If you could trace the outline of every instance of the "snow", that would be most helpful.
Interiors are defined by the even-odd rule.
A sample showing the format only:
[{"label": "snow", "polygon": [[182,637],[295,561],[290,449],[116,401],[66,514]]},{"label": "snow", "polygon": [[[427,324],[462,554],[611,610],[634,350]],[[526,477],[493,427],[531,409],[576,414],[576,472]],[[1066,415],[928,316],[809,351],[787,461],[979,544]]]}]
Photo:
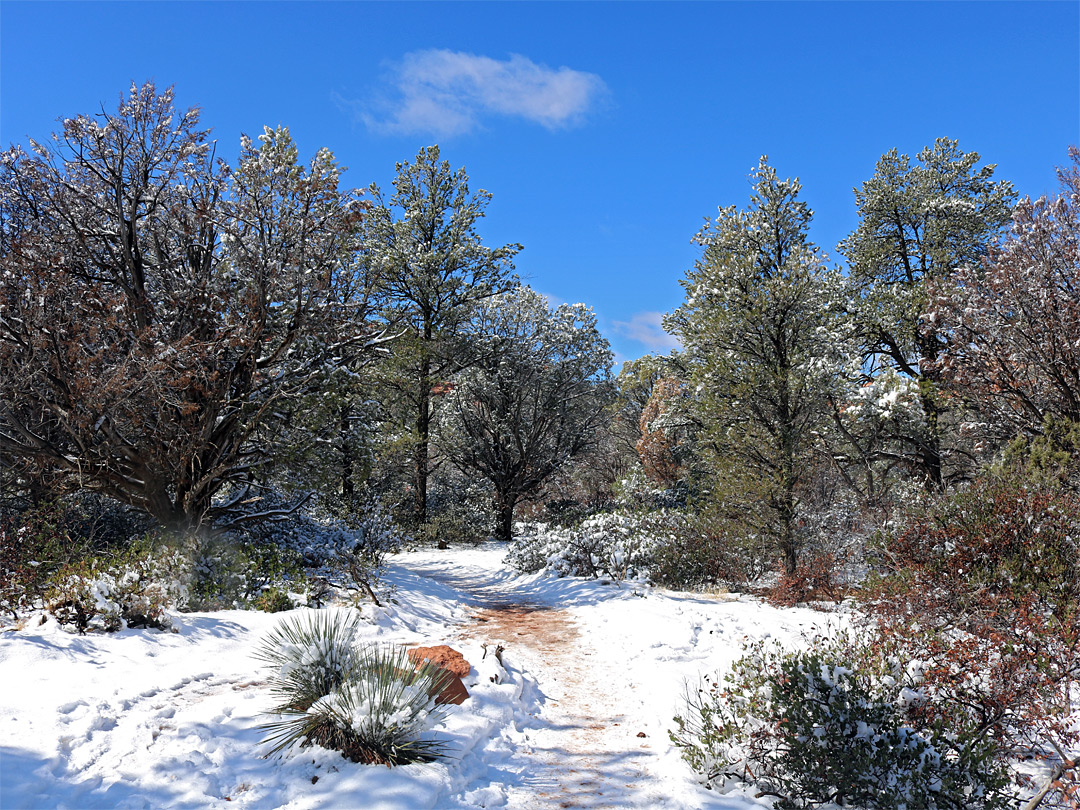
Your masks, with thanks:
[{"label": "snow", "polygon": [[[280,757],[263,758],[264,712],[272,703],[264,669],[252,653],[284,614],[236,611],[174,615],[174,632],[139,630],[73,636],[51,621],[0,633],[0,804],[5,808],[253,808],[402,810],[480,808],[602,807],[742,810],[769,805],[744,793],[722,795],[700,788],[666,736],[686,685],[739,657],[744,639],[769,636],[794,643],[828,618],[805,609],[775,609],[753,598],[681,593],[602,581],[516,575],[502,564],[506,548],[494,545],[477,549],[401,553],[393,557],[385,579],[394,589],[384,608],[362,603],[359,639],[428,646],[447,642],[462,652],[474,668],[464,683],[472,695],[435,729],[453,750],[450,760],[395,768],[358,765],[322,748],[293,748]],[[534,627],[555,627],[556,635],[546,640],[499,621],[497,609],[511,605]],[[499,662],[493,653],[496,642],[505,647]]]}]

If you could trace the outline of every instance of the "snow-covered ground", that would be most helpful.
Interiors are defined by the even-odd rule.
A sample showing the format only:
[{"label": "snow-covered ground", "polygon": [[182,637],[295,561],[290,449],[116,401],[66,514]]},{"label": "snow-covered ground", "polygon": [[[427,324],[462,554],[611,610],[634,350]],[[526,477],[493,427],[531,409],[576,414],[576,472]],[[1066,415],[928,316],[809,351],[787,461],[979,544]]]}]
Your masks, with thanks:
[{"label": "snow-covered ground", "polygon": [[[414,645],[452,644],[474,667],[466,683],[472,695],[437,730],[455,749],[451,760],[391,769],[353,764],[336,753],[317,748],[293,749],[283,757],[263,758],[261,723],[272,700],[252,649],[283,615],[234,611],[174,616],[175,632],[128,630],[109,635],[72,636],[52,622],[0,634],[0,808],[341,808],[349,810],[498,807],[517,808],[761,808],[750,795],[719,795],[699,787],[666,736],[685,683],[722,667],[739,655],[744,637],[771,636],[798,644],[801,633],[829,619],[805,609],[777,610],[755,599],[667,592],[635,585],[515,575],[502,564],[505,548],[493,546],[479,549],[404,553],[394,557],[386,580],[394,586],[393,601],[381,609],[365,603],[363,638]],[[496,643],[504,645],[503,667],[491,653]]]}]

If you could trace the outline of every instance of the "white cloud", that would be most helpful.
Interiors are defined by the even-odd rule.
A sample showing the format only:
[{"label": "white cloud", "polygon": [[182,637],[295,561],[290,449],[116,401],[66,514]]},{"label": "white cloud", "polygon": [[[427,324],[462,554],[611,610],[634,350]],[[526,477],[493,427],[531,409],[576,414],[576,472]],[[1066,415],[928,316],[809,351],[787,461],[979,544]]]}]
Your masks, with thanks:
[{"label": "white cloud", "polygon": [[[483,56],[446,50],[425,50],[406,54],[400,62],[391,66],[390,81],[394,92],[376,104],[359,107],[360,117],[371,130],[387,134],[431,134],[442,137],[466,133],[479,127],[483,119],[492,116],[518,117],[554,130],[577,124],[607,93],[606,85],[597,75],[564,67],[553,69],[520,55],[502,61]],[[339,103],[356,107],[353,103],[339,99]]]},{"label": "white cloud", "polygon": [[621,336],[638,341],[647,347],[649,351],[667,351],[680,348],[680,343],[676,337],[664,331],[662,325],[663,312],[646,311],[634,314],[629,321],[612,321],[612,327]]}]

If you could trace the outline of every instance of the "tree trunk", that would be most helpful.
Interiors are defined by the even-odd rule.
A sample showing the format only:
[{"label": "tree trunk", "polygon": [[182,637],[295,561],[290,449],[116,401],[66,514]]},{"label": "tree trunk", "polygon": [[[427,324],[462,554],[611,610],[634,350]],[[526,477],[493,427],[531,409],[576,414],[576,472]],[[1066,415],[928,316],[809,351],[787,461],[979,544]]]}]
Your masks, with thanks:
[{"label": "tree trunk", "polygon": [[419,529],[427,522],[427,502],[430,429],[430,381],[428,377],[428,363],[426,359],[422,365],[416,427],[416,440],[414,448],[414,526]]},{"label": "tree trunk", "polygon": [[779,502],[777,511],[780,525],[779,529],[778,546],[783,558],[785,572],[789,575],[794,575],[797,566],[798,542],[795,521],[796,523],[794,487],[790,481],[785,481],[779,496]]},{"label": "tree trunk", "polygon": [[348,403],[342,405],[340,413],[340,452],[341,494],[343,502],[351,508],[355,490],[353,478],[353,469],[355,458],[355,450],[352,443],[350,425],[352,409]]},{"label": "tree trunk", "polygon": [[938,354],[938,349],[936,335],[930,334],[918,338],[918,346],[920,357],[920,374],[918,381],[920,402],[926,417],[927,433],[918,450],[919,463],[925,478],[926,488],[933,492],[941,492],[945,486],[942,468],[942,449],[940,419],[943,412],[938,395],[939,391],[936,376],[931,370],[936,362]]},{"label": "tree trunk", "polygon": [[799,478],[797,470],[797,426],[789,392],[791,372],[785,361],[782,366],[784,384],[780,400],[779,426],[780,474],[781,478],[777,512],[780,523],[779,547],[783,557],[785,571],[789,576],[795,574],[797,563],[798,539],[796,533],[796,497],[795,492]]},{"label": "tree trunk", "polygon": [[513,531],[513,520],[516,503],[516,498],[511,495],[497,494],[495,502],[495,507],[497,520],[496,529],[496,539],[508,543],[512,541]]}]

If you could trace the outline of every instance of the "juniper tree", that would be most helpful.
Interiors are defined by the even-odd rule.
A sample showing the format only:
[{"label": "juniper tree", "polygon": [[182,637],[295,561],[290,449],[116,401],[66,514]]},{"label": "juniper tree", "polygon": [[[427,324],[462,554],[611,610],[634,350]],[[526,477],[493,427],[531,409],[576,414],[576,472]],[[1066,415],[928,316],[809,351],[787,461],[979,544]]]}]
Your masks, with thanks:
[{"label": "juniper tree", "polygon": [[207,520],[231,519],[245,512],[244,485],[274,460],[261,437],[332,370],[365,359],[376,336],[368,320],[370,297],[349,294],[343,285],[352,237],[363,210],[357,195],[339,188],[340,169],[327,149],[304,166],[286,129],[266,130],[257,142],[244,138],[235,172],[218,160],[196,109],[176,111],[171,88],[161,93],[150,83],[132,88],[115,113],[70,117],[52,140],[9,148],[0,160],[0,455],[23,482],[34,481],[52,494],[91,489],[148,512],[169,528],[190,530]]},{"label": "juniper tree", "polygon": [[554,474],[592,447],[608,417],[607,408],[614,394],[610,381],[611,353],[606,340],[599,333],[593,313],[583,305],[561,305],[551,310],[543,296],[525,286],[481,302],[474,322],[473,364],[456,377],[439,420],[438,445],[459,469],[487,480],[495,493],[496,535],[510,541],[514,509],[521,500],[535,494]]}]

